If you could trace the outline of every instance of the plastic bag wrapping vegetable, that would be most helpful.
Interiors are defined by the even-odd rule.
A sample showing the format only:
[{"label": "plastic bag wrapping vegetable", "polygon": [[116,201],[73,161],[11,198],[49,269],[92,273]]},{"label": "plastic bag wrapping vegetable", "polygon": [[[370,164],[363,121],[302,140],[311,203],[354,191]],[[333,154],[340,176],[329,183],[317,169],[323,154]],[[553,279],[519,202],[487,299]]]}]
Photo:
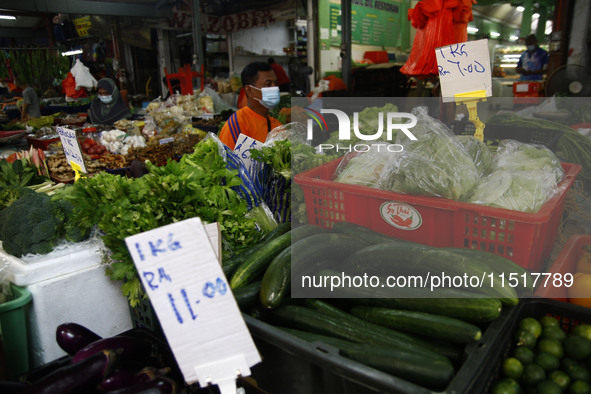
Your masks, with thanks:
[{"label": "plastic bag wrapping vegetable", "polygon": [[480,180],[470,201],[474,203],[532,213],[538,212],[544,203],[558,192],[558,184],[564,176],[564,171],[558,158],[548,149],[541,145],[527,144],[512,140],[503,140],[499,146],[496,157],[496,171]]},{"label": "plastic bag wrapping vegetable", "polygon": [[236,111],[237,108],[230,106],[216,91],[209,87],[205,87],[203,91],[199,95],[199,102],[207,105],[207,112],[218,113],[223,111],[230,110]]},{"label": "plastic bag wrapping vegetable", "polygon": [[355,153],[345,156],[341,161],[335,172],[336,177],[334,181],[349,184],[358,185],[387,190],[391,187],[391,175],[390,171],[394,156],[399,154],[389,152],[388,147],[393,144],[383,143],[371,144],[368,151],[360,153]]},{"label": "plastic bag wrapping vegetable", "polygon": [[302,123],[293,122],[275,128],[269,133],[265,142],[259,149],[250,149],[251,157],[259,163],[254,180],[262,192],[263,198],[273,214],[274,219],[281,223],[291,221],[292,161],[292,145],[305,144],[306,128]]},{"label": "plastic bag wrapping vegetable", "polygon": [[247,215],[254,219],[261,232],[265,234],[269,232],[278,225],[271,211],[265,202],[263,196],[263,191],[260,186],[252,178],[248,173],[245,165],[242,159],[221,142],[217,136],[212,133],[208,133],[205,139],[212,139],[216,141],[219,150],[220,156],[224,158],[228,168],[238,171],[238,175],[241,179],[243,184],[231,188],[235,191],[247,202],[249,211]]},{"label": "plastic bag wrapping vegetable", "polygon": [[13,296],[11,288],[8,274],[9,262],[5,257],[0,257],[0,305],[13,299]]},{"label": "plastic bag wrapping vegetable", "polygon": [[410,130],[417,140],[411,140],[403,133],[398,133],[397,142],[404,147],[403,152],[390,154],[387,176],[391,178],[391,190],[402,193],[443,197],[455,200],[464,201],[468,199],[472,190],[479,178],[479,173],[469,153],[444,124],[428,115],[426,107],[416,107],[412,112],[417,118],[417,125]]},{"label": "plastic bag wrapping vegetable", "polygon": [[503,140],[499,145],[496,158],[498,168],[503,169],[510,169],[527,171],[542,170],[547,172],[549,177],[553,177],[556,183],[560,182],[564,175],[564,171],[558,158],[554,153],[543,145],[522,143],[514,140]]},{"label": "plastic bag wrapping vegetable", "polygon": [[470,155],[480,177],[488,175],[494,170],[494,155],[484,142],[483,142],[471,135],[458,135],[454,137],[459,143],[461,143]]}]

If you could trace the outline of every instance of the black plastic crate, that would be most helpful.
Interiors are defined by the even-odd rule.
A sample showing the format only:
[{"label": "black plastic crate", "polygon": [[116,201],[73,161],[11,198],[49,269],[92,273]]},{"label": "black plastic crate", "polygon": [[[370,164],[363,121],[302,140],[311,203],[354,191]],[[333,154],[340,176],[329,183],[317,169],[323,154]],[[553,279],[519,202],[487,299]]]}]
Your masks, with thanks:
[{"label": "black plastic crate", "polygon": [[522,299],[520,303],[514,310],[514,312],[510,319],[505,320],[505,324],[502,328],[497,340],[491,347],[491,351],[485,361],[486,368],[482,369],[479,376],[476,377],[472,392],[487,393],[495,382],[502,377],[501,366],[503,360],[508,357],[513,348],[512,344],[513,334],[522,318],[531,317],[538,319],[547,315],[552,316],[558,319],[561,327],[566,333],[570,333],[577,325],[585,323],[591,325],[591,309],[572,304],[545,298],[531,298],[529,299]]},{"label": "black plastic crate", "polygon": [[[244,318],[263,361],[252,368],[252,376],[261,388],[270,393],[295,394],[361,394],[384,393],[435,394],[431,390],[352,360],[340,355],[337,349],[325,344],[307,342],[243,313]],[[482,339],[467,346],[464,351],[464,358],[453,379],[441,393],[457,394],[470,393],[479,393],[477,379],[482,370],[488,368],[487,362],[490,353],[495,351],[496,343],[501,342],[503,329],[514,314],[515,308],[504,307],[501,315],[484,330]]]},{"label": "black plastic crate", "polygon": [[[521,127],[504,124],[498,124],[492,123],[486,125],[484,129],[484,140],[489,141],[495,145],[501,140],[507,139],[511,139],[525,143],[541,144],[554,151],[559,140],[564,131],[559,130],[530,127]],[[449,125],[452,131],[458,135],[474,135],[476,129],[473,123],[469,121],[455,121]]]}]

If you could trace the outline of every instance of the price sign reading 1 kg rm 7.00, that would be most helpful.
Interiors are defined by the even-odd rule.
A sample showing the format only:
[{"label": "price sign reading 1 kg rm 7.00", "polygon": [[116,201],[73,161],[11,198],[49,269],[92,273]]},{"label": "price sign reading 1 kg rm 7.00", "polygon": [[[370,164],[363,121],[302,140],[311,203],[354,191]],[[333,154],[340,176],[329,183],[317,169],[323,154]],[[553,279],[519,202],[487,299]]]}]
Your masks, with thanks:
[{"label": "price sign reading 1 kg rm 7.00", "polygon": [[199,381],[199,385],[217,384],[223,394],[236,391],[236,377],[250,375],[250,367],[260,362],[260,357],[243,319],[209,240],[204,226],[199,218],[193,218],[134,235],[126,238],[126,243],[136,266],[142,283],[147,293],[185,380],[189,384]]},{"label": "price sign reading 1 kg rm 7.00", "polygon": [[449,102],[454,101],[456,94],[475,92],[484,90],[486,97],[492,96],[492,83],[490,58],[487,39],[482,39],[435,48],[443,102]]},{"label": "price sign reading 1 kg rm 7.00", "polygon": [[85,166],[83,157],[81,149],[75,131],[73,130],[62,127],[57,127],[57,129],[67,161],[72,165],[72,164],[80,166],[80,171],[86,173],[87,171]]}]

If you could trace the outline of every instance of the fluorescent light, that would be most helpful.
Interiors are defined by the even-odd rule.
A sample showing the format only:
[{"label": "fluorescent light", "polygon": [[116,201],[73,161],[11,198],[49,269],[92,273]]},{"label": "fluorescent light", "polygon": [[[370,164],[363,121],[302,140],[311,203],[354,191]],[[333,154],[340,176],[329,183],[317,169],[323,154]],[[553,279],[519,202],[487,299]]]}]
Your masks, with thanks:
[{"label": "fluorescent light", "polygon": [[532,15],[532,19],[537,19],[541,16],[540,15],[539,13],[535,13]]},{"label": "fluorescent light", "polygon": [[496,32],[490,32],[490,36],[494,38],[496,38],[500,36],[500,33]]},{"label": "fluorescent light", "polygon": [[518,12],[522,12],[526,9],[522,6],[518,6],[517,8],[516,6],[516,9]]},{"label": "fluorescent light", "polygon": [[0,19],[7,20],[16,20],[16,17],[11,15],[0,15]]},{"label": "fluorescent light", "polygon": [[468,26],[467,28],[467,32],[470,33],[475,33],[479,31],[479,29],[475,27]]},{"label": "fluorescent light", "polygon": [[519,58],[522,56],[519,54],[504,54],[503,57],[505,59]]},{"label": "fluorescent light", "polygon": [[514,35],[511,35],[509,39],[512,41],[517,41],[519,37]]},{"label": "fluorescent light", "polygon": [[62,56],[70,56],[80,54],[84,53],[83,52],[82,48],[77,50],[73,50],[61,53]]},{"label": "fluorescent light", "polygon": [[506,63],[508,64],[501,64],[500,67],[503,68],[513,68],[517,66],[517,63],[510,63],[512,64]]}]

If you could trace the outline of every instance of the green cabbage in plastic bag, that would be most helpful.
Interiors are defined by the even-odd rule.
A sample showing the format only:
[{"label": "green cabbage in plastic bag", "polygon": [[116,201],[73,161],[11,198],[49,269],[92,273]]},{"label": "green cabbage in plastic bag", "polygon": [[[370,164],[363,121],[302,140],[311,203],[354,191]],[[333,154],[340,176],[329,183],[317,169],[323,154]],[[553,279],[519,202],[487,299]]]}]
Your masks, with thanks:
[{"label": "green cabbage in plastic bag", "polygon": [[471,135],[458,135],[454,137],[458,142],[462,144],[471,157],[480,177],[486,176],[492,172],[494,168],[494,158],[493,154],[486,144],[478,139]]}]

